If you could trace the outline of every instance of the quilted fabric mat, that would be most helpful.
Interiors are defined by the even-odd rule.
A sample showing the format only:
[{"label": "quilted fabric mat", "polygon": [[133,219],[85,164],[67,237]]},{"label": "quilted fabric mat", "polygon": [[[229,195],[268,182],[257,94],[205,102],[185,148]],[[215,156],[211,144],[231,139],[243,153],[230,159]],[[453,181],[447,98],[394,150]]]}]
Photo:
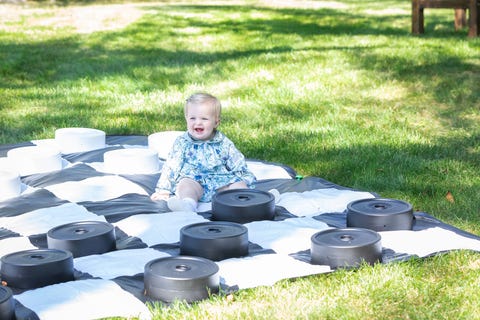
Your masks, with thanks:
[{"label": "quilted fabric mat", "polygon": [[[90,319],[116,316],[150,318],[147,303],[152,300],[144,295],[143,272],[146,263],[156,258],[180,255],[179,230],[189,224],[209,221],[211,217],[211,203],[202,204],[199,212],[170,212],[164,201],[154,202],[148,197],[154,190],[166,154],[159,153],[159,171],[147,174],[110,174],[102,161],[104,154],[109,151],[130,148],[148,148],[147,136],[107,136],[105,149],[62,155],[63,169],[21,177],[22,191],[19,197],[3,199],[0,203],[0,256],[27,249],[47,248],[46,232],[62,224],[81,221],[104,221],[115,226],[116,250],[107,253],[74,258],[75,280],[30,290],[12,288],[17,319]],[[223,292],[273,284],[282,279],[332,272],[330,266],[310,264],[311,235],[325,229],[346,227],[346,206],[354,200],[378,197],[375,193],[343,187],[318,177],[296,178],[296,171],[284,165],[249,159],[247,163],[258,179],[257,189],[265,191],[275,188],[280,192],[273,220],[244,223],[248,230],[249,253],[246,257],[228,259],[216,262],[219,267],[220,282]],[[464,249],[480,251],[480,237],[466,232],[444,223],[424,212],[415,212],[413,230],[381,232],[383,263],[408,259],[412,257],[424,257],[451,250]],[[53,141],[48,139],[0,146],[0,166],[5,166],[8,150],[18,147],[48,145]],[[173,140],[165,141],[165,146],[170,146]]]}]

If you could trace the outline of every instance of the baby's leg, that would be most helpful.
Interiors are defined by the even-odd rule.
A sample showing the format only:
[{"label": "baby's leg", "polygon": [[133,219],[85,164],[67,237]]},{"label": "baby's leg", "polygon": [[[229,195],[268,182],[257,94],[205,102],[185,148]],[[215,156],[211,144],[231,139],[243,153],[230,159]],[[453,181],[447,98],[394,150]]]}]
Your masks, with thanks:
[{"label": "baby's leg", "polygon": [[200,184],[193,180],[188,178],[184,178],[177,183],[176,192],[176,196],[172,198],[168,199],[167,204],[170,210],[175,211],[196,211],[197,205],[199,200],[203,194],[203,188]]},{"label": "baby's leg", "polygon": [[238,181],[233,183],[228,186],[228,189],[235,189],[248,188],[246,183],[243,181]]},{"label": "baby's leg", "polygon": [[238,181],[223,187],[219,188],[218,191],[228,190],[233,189],[241,189],[248,188],[246,183],[243,181]]},{"label": "baby's leg", "polygon": [[202,186],[197,182],[191,179],[187,178],[182,178],[177,185],[176,190],[176,196],[181,199],[188,198],[190,198],[198,202],[199,200],[202,196],[204,191]]}]

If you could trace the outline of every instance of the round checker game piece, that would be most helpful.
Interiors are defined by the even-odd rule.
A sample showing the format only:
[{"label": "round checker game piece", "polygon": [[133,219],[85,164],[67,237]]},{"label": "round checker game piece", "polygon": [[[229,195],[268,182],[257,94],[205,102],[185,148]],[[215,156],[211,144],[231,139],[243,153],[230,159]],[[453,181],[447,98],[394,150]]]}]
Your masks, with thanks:
[{"label": "round checker game piece", "polygon": [[275,198],[271,193],[253,189],[232,189],[219,192],[214,195],[212,199],[212,219],[219,221],[227,221],[239,223],[245,223],[263,220],[272,220],[275,215]]},{"label": "round checker game piece", "polygon": [[106,144],[106,136],[105,132],[97,129],[85,128],[80,128],[75,127],[71,128],[63,128],[55,130],[55,141],[58,145],[60,149],[61,153],[66,154],[90,151],[105,148]]},{"label": "round checker game piece", "polygon": [[97,221],[82,221],[61,225],[51,229],[47,233],[47,240],[48,248],[70,251],[75,258],[89,255],[105,253],[116,249],[115,231],[113,225],[105,222]]},{"label": "round checker game piece", "polygon": [[180,230],[180,254],[184,255],[197,256],[209,259],[214,261],[218,261],[230,258],[239,257],[248,255],[248,229],[243,225],[231,222],[225,222],[217,221],[213,222],[198,223],[186,226]]},{"label": "round checker game piece", "polygon": [[34,249],[30,250],[20,251],[5,255],[1,259],[1,267],[2,281],[6,281],[7,285],[13,288],[30,289],[47,286],[48,285],[74,280],[73,258],[71,253],[63,250],[49,249]]},{"label": "round checker game piece", "polygon": [[126,149],[121,149],[109,151],[104,154],[104,160],[105,170],[110,173],[119,174],[151,174],[159,171],[159,160],[157,152],[151,149],[143,148],[130,148]]},{"label": "round checker game piece", "polygon": [[354,227],[370,229],[376,231],[411,230],[412,228],[414,218],[412,206],[408,203],[400,200],[380,198],[374,198],[372,199],[362,199],[351,202],[347,206],[347,227]]},{"label": "round checker game piece", "polygon": [[147,139],[149,148],[154,150],[158,153],[158,157],[165,159],[167,158],[170,151],[177,137],[178,137],[184,133],[184,131],[163,131],[161,132],[157,132],[149,135]]},{"label": "round checker game piece", "polygon": [[200,257],[181,256],[167,257],[152,260],[145,265],[144,278],[145,294],[153,299],[171,303],[175,300],[183,300],[189,302],[199,301],[208,298],[210,294],[218,293],[219,289],[219,268],[213,261]]},{"label": "round checker game piece", "polygon": [[19,174],[7,171],[0,170],[0,201],[11,198],[15,197],[20,196],[21,192],[21,182]]},{"label": "round checker game piece", "polygon": [[365,262],[371,265],[377,262],[381,262],[382,253],[381,236],[376,232],[371,230],[359,228],[345,228],[341,229],[327,229],[314,234],[311,238],[311,264],[328,265],[333,269],[345,267],[346,268],[353,267],[357,267]]},{"label": "round checker game piece", "polygon": [[15,319],[15,303],[13,297],[12,292],[9,288],[4,286],[0,286],[0,319],[5,320],[11,320]]},{"label": "round checker game piece", "polygon": [[23,147],[12,149],[7,152],[7,158],[11,165],[21,176],[25,176],[33,174],[43,173],[60,170],[63,168],[63,164],[60,152],[54,148],[42,146],[26,146],[28,147]]}]

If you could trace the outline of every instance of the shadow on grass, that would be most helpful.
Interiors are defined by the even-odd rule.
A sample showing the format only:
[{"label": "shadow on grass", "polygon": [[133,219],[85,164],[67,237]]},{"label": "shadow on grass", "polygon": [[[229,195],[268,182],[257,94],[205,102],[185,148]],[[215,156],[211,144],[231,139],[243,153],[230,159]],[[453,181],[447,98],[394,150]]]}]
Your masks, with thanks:
[{"label": "shadow on grass", "polygon": [[[395,15],[371,17],[348,13],[343,9],[321,9],[317,10],[260,8],[240,6],[203,6],[178,5],[174,6],[155,6],[143,8],[149,12],[156,11],[150,18],[137,23],[122,31],[103,33],[94,36],[86,42],[78,37],[27,43],[5,42],[0,43],[0,52],[5,52],[6,58],[1,73],[0,87],[7,88],[35,85],[50,85],[60,82],[85,78],[96,79],[118,74],[129,76],[136,68],[163,67],[165,71],[139,86],[139,90],[161,89],[169,85],[183,84],[190,80],[189,75],[178,67],[184,67],[209,64],[260,56],[269,53],[295,52],[293,46],[286,45],[276,46],[264,46],[256,49],[209,52],[201,53],[176,46],[188,42],[188,35],[177,30],[187,27],[197,29],[204,34],[246,34],[249,38],[268,39],[275,35],[285,35],[294,34],[309,39],[317,35],[346,36],[371,35],[398,36],[409,36],[408,30],[392,27],[397,20],[405,19],[405,15]],[[248,14],[257,11],[272,18],[258,18],[224,19],[220,21],[211,21],[202,17],[185,19],[182,15],[172,17],[168,15],[169,10],[199,13]],[[342,50],[342,47],[313,47],[305,47],[301,50]],[[363,51],[364,47],[347,47],[353,51]],[[160,44],[174,40],[167,48]],[[393,63],[402,69],[404,61]],[[369,63],[369,59],[365,59],[365,66]],[[122,39],[132,39],[125,43]],[[383,61],[390,66],[391,61]],[[131,46],[132,42],[140,46]],[[222,70],[210,70],[218,73]]]},{"label": "shadow on grass", "polygon": [[[381,26],[388,25],[399,17],[379,17],[373,21],[365,17],[346,14],[338,10],[324,9],[315,11],[311,10],[252,8],[240,6],[163,6],[143,8],[146,10],[158,12],[149,19],[145,19],[122,31],[103,33],[93,37],[90,45],[85,46],[84,40],[76,37],[27,43],[1,41],[0,50],[6,53],[5,68],[2,72],[5,76],[0,83],[2,87],[16,86],[14,79],[39,82],[43,79],[54,82],[85,77],[102,77],[110,74],[125,73],[142,66],[184,66],[258,56],[265,53],[277,53],[293,50],[287,46],[249,50],[222,51],[206,53],[200,53],[190,50],[176,48],[162,49],[160,44],[168,38],[176,38],[176,43],[187,41],[188,35],[178,32],[179,27],[200,28],[201,32],[207,34],[249,34],[260,39],[267,39],[273,35],[294,34],[309,37],[316,35],[351,35],[372,34],[405,35],[405,31],[397,28],[386,28]],[[274,14],[280,16],[275,18],[256,18],[228,19],[216,22],[201,18],[185,18],[181,15],[174,17],[168,15],[168,9],[188,12],[212,12],[225,14],[246,13],[257,11],[267,14]],[[121,40],[129,38],[136,43],[141,43],[140,47],[128,47],[129,43],[122,44]],[[173,73],[174,83],[180,83],[186,80],[180,76]]]},{"label": "shadow on grass", "polygon": [[[419,66],[417,60],[407,58],[382,56],[370,53],[374,47],[350,46],[346,47],[327,45],[323,46],[311,45],[295,49],[299,43],[266,45],[262,44],[263,39],[267,40],[276,35],[298,35],[308,41],[319,35],[344,36],[375,35],[399,37],[410,37],[408,30],[391,27],[395,21],[405,19],[405,15],[394,15],[374,17],[350,14],[343,9],[321,9],[317,10],[260,8],[239,6],[201,6],[179,5],[177,6],[148,7],[144,10],[155,11],[150,18],[144,19],[122,31],[99,33],[85,39],[78,37],[32,42],[4,41],[0,43],[0,52],[5,52],[1,71],[0,88],[27,88],[33,86],[47,87],[81,79],[95,80],[116,76],[125,76],[136,80],[136,90],[145,91],[164,89],[170,86],[180,86],[214,75],[219,78],[228,78],[228,72],[223,67],[226,62],[259,57],[268,54],[293,53],[297,50],[307,51],[350,50],[353,62],[368,70],[393,70],[399,80],[409,80],[448,68],[453,72],[471,70],[476,73],[478,65],[466,63],[446,51],[435,63],[425,63]],[[256,48],[243,50],[239,48],[209,52],[200,52],[188,49],[188,35],[179,30],[186,27],[195,29],[204,34],[245,34],[247,39],[257,39],[259,44],[249,45]],[[230,14],[259,12],[270,18],[247,18],[212,21],[199,17],[169,16],[169,9],[185,13],[215,13]],[[206,70],[195,78],[189,73],[189,69],[199,65]],[[136,76],[135,70],[149,68],[154,71],[146,76]],[[446,89],[440,85],[438,89],[434,88],[432,93],[438,95],[439,99],[443,98]]]}]

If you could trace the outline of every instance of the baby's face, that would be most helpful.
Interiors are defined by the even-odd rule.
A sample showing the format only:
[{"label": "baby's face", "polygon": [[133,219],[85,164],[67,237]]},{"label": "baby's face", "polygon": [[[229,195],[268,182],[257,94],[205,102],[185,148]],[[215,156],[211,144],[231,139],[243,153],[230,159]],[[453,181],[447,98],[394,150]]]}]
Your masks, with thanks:
[{"label": "baby's face", "polygon": [[218,116],[215,112],[214,108],[209,104],[195,104],[188,107],[186,116],[187,128],[188,132],[194,139],[206,141],[212,138],[214,134],[214,129],[218,126],[219,122]]}]

